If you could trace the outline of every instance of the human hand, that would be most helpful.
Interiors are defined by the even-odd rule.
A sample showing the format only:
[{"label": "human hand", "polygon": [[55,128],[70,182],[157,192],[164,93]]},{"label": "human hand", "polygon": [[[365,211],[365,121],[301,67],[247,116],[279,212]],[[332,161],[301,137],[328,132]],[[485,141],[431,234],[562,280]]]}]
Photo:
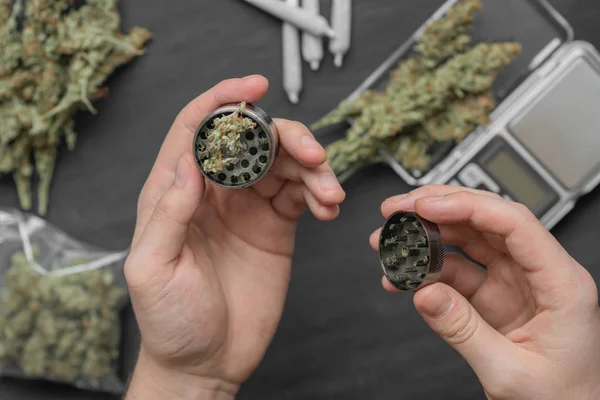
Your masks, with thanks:
[{"label": "human hand", "polygon": [[130,253],[125,266],[126,277],[141,335],[141,351],[129,392],[129,398],[232,398],[261,361],[279,323],[288,286],[297,221],[308,207],[317,219],[327,221],[336,218],[345,194],[326,161],[326,152],[303,124],[276,118],[281,148],[272,170],[259,182],[247,189],[225,189],[212,184],[201,175],[190,151],[195,130],[208,113],[226,103],[257,102],[267,92],[268,82],[262,76],[223,81],[197,98],[181,111],[166,138],[139,198],[137,223]]},{"label": "human hand", "polygon": [[[456,187],[431,185],[418,188],[407,195],[390,198],[382,204],[382,213],[386,218],[398,210],[414,211],[423,218],[438,224],[445,244],[458,246],[474,260],[486,266],[487,270],[457,254],[447,254],[439,283],[425,287],[414,294],[414,304],[428,325],[467,361],[477,375],[489,399],[600,399],[600,312],[597,287],[589,273],[569,255],[539,221],[525,206],[507,201],[492,193]],[[378,249],[379,229],[370,237],[371,247]],[[390,292],[399,292],[383,277],[383,287]]]}]

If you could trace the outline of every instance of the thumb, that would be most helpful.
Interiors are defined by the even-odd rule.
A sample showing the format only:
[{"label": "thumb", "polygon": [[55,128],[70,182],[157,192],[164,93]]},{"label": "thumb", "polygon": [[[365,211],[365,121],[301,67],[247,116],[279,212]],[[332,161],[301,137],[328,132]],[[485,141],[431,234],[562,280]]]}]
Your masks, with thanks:
[{"label": "thumb", "polygon": [[190,224],[201,202],[206,187],[203,180],[190,152],[182,154],[178,164],[173,182],[157,203],[150,219],[144,230],[134,251],[135,255],[136,270],[144,270],[146,273],[136,272],[142,282],[146,281],[141,275],[151,277],[158,273],[165,272],[165,267],[174,266],[181,253],[187,238]]},{"label": "thumb", "polygon": [[451,346],[466,360],[482,382],[497,377],[498,373],[505,371],[514,363],[517,350],[513,343],[489,325],[465,298],[452,288],[442,283],[436,283],[419,290],[414,297],[415,306],[431,329]]}]

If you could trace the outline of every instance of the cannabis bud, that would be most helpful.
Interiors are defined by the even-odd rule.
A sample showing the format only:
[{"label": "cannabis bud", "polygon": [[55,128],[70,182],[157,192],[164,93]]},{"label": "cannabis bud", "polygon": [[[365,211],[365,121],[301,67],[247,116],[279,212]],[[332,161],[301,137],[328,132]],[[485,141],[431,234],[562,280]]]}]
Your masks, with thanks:
[{"label": "cannabis bud", "polygon": [[278,153],[279,141],[277,130],[271,118],[259,107],[244,102],[238,105],[230,104],[219,108],[208,115],[198,127],[193,143],[193,152],[201,172],[210,180],[219,186],[231,188],[243,188],[251,186],[263,178],[272,166]]},{"label": "cannabis bud", "polygon": [[79,272],[66,275],[50,274],[42,275],[20,250],[11,257],[11,265],[4,277],[5,285],[0,291],[0,369],[3,375],[32,377],[73,384],[81,388],[96,389],[110,386],[121,389],[117,376],[117,365],[121,336],[120,313],[128,298],[126,290],[116,284],[113,270],[106,268]]},{"label": "cannabis bud", "polygon": [[444,258],[444,246],[440,232],[437,225],[420,217],[413,212],[400,211],[394,214],[388,218],[381,232],[379,242],[380,258],[384,273],[389,282],[399,289],[405,291],[416,291],[429,284],[436,282],[441,274]]},{"label": "cannabis bud", "polygon": [[0,0],[0,126],[0,175],[12,175],[23,211],[32,209],[33,200],[32,183],[37,180],[37,210],[42,216],[47,213],[50,189],[59,147],[65,143],[70,150],[74,149],[77,135],[75,127],[76,116],[82,109],[97,114],[92,102],[106,96],[108,79],[116,69],[128,63],[145,52],[144,47],[152,34],[142,27],[133,27],[124,35],[120,30],[120,17],[116,0],[92,0],[77,2],[70,0]]}]

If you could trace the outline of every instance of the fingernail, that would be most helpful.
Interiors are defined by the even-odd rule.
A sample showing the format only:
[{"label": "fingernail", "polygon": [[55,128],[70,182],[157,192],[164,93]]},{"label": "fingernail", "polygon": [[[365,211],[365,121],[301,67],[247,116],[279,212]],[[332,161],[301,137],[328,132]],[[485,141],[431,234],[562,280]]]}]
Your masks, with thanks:
[{"label": "fingernail", "polygon": [[445,315],[449,311],[452,306],[452,300],[445,290],[438,288],[432,290],[432,293],[428,294],[423,303],[421,307],[421,312],[428,316],[432,318],[439,318]]},{"label": "fingernail", "polygon": [[184,160],[184,157],[181,157],[178,164],[176,171],[176,173],[174,183],[175,186],[183,186],[186,182],[188,180],[189,174],[189,167],[188,163]]},{"label": "fingernail", "polygon": [[321,175],[319,179],[321,188],[325,190],[330,190],[335,189],[339,187],[338,181],[333,173],[328,172],[321,174]]},{"label": "fingernail", "polygon": [[245,80],[249,80],[254,78],[258,75],[254,74],[253,74],[246,76],[240,79]]},{"label": "fingernail", "polygon": [[320,145],[312,136],[306,135],[301,138],[301,143],[304,147],[311,148],[320,147]]},{"label": "fingernail", "polygon": [[427,197],[423,198],[423,201],[428,203],[432,202],[436,202],[441,200],[444,199],[444,196],[437,196],[433,197]]}]

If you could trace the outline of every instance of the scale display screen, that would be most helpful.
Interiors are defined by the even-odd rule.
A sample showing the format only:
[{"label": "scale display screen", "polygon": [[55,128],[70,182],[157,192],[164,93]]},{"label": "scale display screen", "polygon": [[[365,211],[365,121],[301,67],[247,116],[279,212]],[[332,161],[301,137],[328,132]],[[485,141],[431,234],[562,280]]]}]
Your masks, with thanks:
[{"label": "scale display screen", "polygon": [[558,194],[510,144],[501,136],[496,136],[468,163],[456,174],[451,184],[486,190],[497,193],[510,200],[518,202],[528,207],[536,216],[541,217],[559,202]]},{"label": "scale display screen", "polygon": [[508,152],[502,150],[491,156],[487,163],[487,168],[500,185],[504,186],[514,197],[518,196],[521,203],[531,209],[536,209],[541,202],[545,201],[546,193],[542,186],[524,169],[519,164]]}]

